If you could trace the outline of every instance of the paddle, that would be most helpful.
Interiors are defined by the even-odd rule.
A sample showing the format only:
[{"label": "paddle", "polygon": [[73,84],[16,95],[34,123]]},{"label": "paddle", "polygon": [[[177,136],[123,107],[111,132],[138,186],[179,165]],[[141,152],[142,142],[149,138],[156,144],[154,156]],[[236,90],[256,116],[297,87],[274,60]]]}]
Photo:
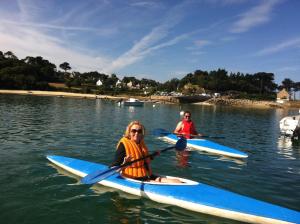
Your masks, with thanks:
[{"label": "paddle", "polygon": [[145,159],[148,158],[156,156],[163,152],[170,150],[175,148],[177,151],[183,151],[186,147],[186,145],[187,143],[185,138],[181,138],[176,142],[175,146],[168,147],[159,151],[157,151],[142,158],[127,162],[119,166],[116,166],[104,171],[96,171],[92,173],[87,175],[83,178],[81,180],[82,183],[85,184],[93,184],[105,179],[106,178],[118,172],[122,168],[130,165],[134,163]]},{"label": "paddle", "polygon": [[[178,136],[183,136],[184,138],[184,134],[178,134],[172,133],[164,129],[154,129],[152,132],[153,135],[163,137],[161,136],[165,136],[169,134],[174,134]],[[217,136],[201,135],[191,135],[193,134],[189,135],[195,138],[213,138],[217,139],[226,138],[222,136]]]}]

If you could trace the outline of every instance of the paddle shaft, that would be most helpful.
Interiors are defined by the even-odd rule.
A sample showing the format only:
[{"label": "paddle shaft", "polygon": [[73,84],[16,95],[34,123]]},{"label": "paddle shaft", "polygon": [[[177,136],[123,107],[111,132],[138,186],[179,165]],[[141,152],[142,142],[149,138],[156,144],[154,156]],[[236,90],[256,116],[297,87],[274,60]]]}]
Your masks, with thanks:
[{"label": "paddle shaft", "polygon": [[176,148],[176,146],[172,146],[159,151],[153,153],[144,157],[131,161],[125,163],[119,166],[116,166],[109,169],[103,172],[104,171],[97,171],[93,173],[89,174],[83,178],[82,178],[81,182],[85,184],[93,184],[102,180],[114,174],[120,170],[122,168],[130,165],[134,163],[157,155],[162,152],[175,148]]}]

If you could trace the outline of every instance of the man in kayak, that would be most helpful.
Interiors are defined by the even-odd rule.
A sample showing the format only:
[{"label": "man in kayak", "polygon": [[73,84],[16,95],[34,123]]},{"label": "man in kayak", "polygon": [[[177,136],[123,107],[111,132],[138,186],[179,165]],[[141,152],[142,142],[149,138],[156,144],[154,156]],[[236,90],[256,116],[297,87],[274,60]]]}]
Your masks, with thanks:
[{"label": "man in kayak", "polygon": [[[132,121],[127,127],[124,135],[119,142],[117,146],[117,150],[115,156],[115,160],[111,166],[118,166],[124,163],[144,157],[149,155],[148,149],[144,142],[145,129],[143,125],[138,121]],[[126,167],[122,171],[122,175],[126,177],[131,178],[142,181],[152,181],[166,183],[181,183],[180,179],[174,179],[157,176],[153,174],[151,168],[150,163],[151,161],[148,157],[147,159],[136,162]]]},{"label": "man in kayak", "polygon": [[191,112],[187,111],[185,111],[183,115],[183,119],[177,125],[174,131],[174,134],[181,135],[188,139],[192,138],[196,136],[202,136],[202,134],[198,134],[198,132],[197,132],[194,124],[192,120],[191,119]]}]

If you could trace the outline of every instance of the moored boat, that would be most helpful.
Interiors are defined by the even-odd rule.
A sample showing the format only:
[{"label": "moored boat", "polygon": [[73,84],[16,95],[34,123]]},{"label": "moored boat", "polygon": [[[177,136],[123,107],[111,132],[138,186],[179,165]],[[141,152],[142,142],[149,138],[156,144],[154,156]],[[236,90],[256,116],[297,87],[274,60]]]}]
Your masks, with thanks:
[{"label": "moored boat", "polygon": [[[300,223],[300,212],[285,208],[265,202],[224,190],[201,183],[186,179],[178,178],[184,183],[163,183],[143,182],[125,178],[117,173],[97,183],[105,186],[110,187],[135,195],[145,197],[157,202],[181,207],[193,211],[221,217],[251,223],[268,223],[272,224],[281,223]],[[57,166],[79,177],[83,177],[98,170],[107,171],[108,167],[104,165],[67,157],[51,155],[46,158]]]},{"label": "moored boat", "polygon": [[130,98],[122,103],[124,104],[122,105],[127,106],[143,106],[144,104],[144,102],[134,98]]},{"label": "moored boat", "polygon": [[[297,115],[293,116],[288,116],[281,119],[279,125],[280,129],[280,133],[285,136],[291,137],[293,141],[294,140],[300,140],[300,115]],[[300,109],[299,112],[300,114]]]},{"label": "moored boat", "polygon": [[[237,158],[247,158],[248,156],[247,154],[243,152],[236,149],[225,146],[206,139],[194,138],[192,139],[187,139],[187,146],[194,149],[201,151],[204,151],[210,153],[227,156]],[[161,138],[173,143],[177,141],[178,137],[174,134],[168,134]]]}]

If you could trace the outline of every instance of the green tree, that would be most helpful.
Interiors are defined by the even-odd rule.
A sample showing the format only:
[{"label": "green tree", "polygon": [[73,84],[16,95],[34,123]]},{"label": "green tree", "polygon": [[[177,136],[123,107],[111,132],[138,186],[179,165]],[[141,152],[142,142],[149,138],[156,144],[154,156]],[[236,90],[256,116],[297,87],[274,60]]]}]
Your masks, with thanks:
[{"label": "green tree", "polygon": [[71,68],[68,62],[64,62],[58,66],[60,67],[60,68],[65,71],[66,74],[67,70],[71,70]]},{"label": "green tree", "polygon": [[21,61],[23,61],[28,65],[34,67],[38,74],[44,81],[51,82],[58,81],[59,79],[58,75],[56,71],[56,66],[48,61],[44,59],[40,56],[33,58],[35,57],[31,57],[27,56],[26,58]]},{"label": "green tree", "polygon": [[133,85],[138,85],[136,84],[140,83],[140,81],[134,77],[131,76],[131,77],[124,76],[122,80],[122,82],[128,84],[126,83],[132,82]]},{"label": "green tree", "polygon": [[104,85],[105,87],[110,89],[115,87],[115,85],[118,80],[117,76],[115,74],[111,74],[111,76],[106,79],[104,83]]},{"label": "green tree", "polygon": [[170,92],[174,91],[178,91],[179,89],[180,84],[180,80],[176,78],[175,78],[171,79],[172,80],[166,82],[158,88],[160,89],[158,90]]},{"label": "green tree", "polygon": [[2,51],[0,51],[0,60],[3,60],[5,57]]},{"label": "green tree", "polygon": [[142,78],[140,83],[142,87],[157,87],[159,83],[157,81],[150,79]]},{"label": "green tree", "polygon": [[285,88],[289,93],[291,91],[291,87],[292,89],[294,85],[294,82],[290,79],[287,78],[283,80],[282,83],[282,88]]},{"label": "green tree", "polygon": [[273,73],[259,72],[260,73],[255,73],[253,76],[253,85],[259,88],[259,94],[263,94],[273,92],[277,87],[277,85],[273,82],[274,80],[274,75]]},{"label": "green tree", "polygon": [[4,57],[6,58],[13,59],[17,60],[18,58],[10,51],[6,51],[8,52],[4,53]]}]

